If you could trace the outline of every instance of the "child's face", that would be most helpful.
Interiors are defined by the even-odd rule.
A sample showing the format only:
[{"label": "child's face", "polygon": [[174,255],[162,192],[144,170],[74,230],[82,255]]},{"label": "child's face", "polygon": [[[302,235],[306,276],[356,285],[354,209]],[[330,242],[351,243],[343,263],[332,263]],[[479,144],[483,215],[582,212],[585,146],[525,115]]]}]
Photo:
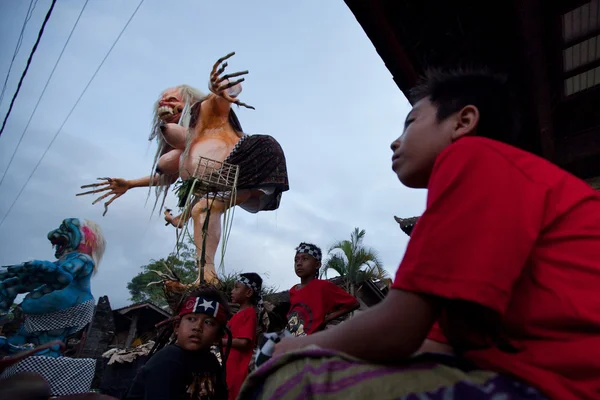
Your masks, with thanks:
[{"label": "child's face", "polygon": [[232,301],[233,303],[242,304],[249,300],[252,295],[252,289],[240,282],[236,282],[232,290],[231,295]]},{"label": "child's face", "polygon": [[437,107],[431,103],[427,97],[416,103],[411,111],[407,116],[403,134],[391,144],[393,153],[392,162],[392,168],[402,183],[411,188],[426,188],[436,159],[442,150],[453,142],[455,129],[455,118],[449,117],[441,121],[437,121]]},{"label": "child's face", "polygon": [[297,253],[294,260],[294,264],[296,275],[301,278],[308,278],[315,277],[317,272],[321,265],[319,261],[312,256],[306,253]]},{"label": "child's face", "polygon": [[218,340],[220,336],[220,324],[215,318],[205,314],[199,313],[190,313],[181,317],[180,321],[175,325],[175,333],[177,336],[176,343],[185,350],[192,351],[206,350]]}]

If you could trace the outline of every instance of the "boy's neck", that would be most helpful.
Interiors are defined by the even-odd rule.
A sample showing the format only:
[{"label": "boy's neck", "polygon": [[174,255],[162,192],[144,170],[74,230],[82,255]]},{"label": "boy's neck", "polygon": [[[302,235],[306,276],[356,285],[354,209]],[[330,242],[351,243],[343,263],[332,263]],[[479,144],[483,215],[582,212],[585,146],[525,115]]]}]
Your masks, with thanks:
[{"label": "boy's neck", "polygon": [[175,342],[176,343],[172,344],[176,346],[185,352],[187,353],[202,354],[206,354],[210,353],[211,349],[211,347],[199,349],[197,350],[187,350],[180,345],[179,343]]},{"label": "boy's neck", "polygon": [[239,309],[240,311],[253,306],[252,305],[249,301],[247,301],[245,302],[240,304],[240,308]]},{"label": "boy's neck", "polygon": [[316,279],[316,277],[312,276],[314,277],[305,277],[301,278],[301,282],[299,286],[299,287],[303,287],[305,286],[312,281]]}]

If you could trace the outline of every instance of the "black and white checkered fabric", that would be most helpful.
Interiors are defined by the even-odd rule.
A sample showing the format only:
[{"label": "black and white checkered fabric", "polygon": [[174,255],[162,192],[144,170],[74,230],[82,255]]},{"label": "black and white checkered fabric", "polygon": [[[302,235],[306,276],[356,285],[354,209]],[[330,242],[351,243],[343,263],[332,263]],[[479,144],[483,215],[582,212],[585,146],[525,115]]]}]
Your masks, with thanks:
[{"label": "black and white checkered fabric", "polygon": [[259,288],[257,283],[250,280],[246,277],[242,276],[239,276],[237,281],[243,284],[252,289],[257,297],[257,303],[258,317],[263,316],[264,308],[264,303],[261,292],[261,288]]},{"label": "black and white checkered fabric", "polygon": [[316,259],[317,261],[321,261],[322,255],[322,253],[320,249],[316,246],[312,244],[306,243],[301,243],[296,249],[297,254],[298,253],[306,253],[310,255]]},{"label": "black and white checkered fabric", "polygon": [[264,334],[265,342],[258,350],[256,354],[255,361],[255,367],[257,368],[272,358],[275,350],[275,345],[281,341],[284,338],[293,336],[291,332],[285,330],[280,332],[266,333]]},{"label": "black and white checkered fabric", "polygon": [[23,360],[16,364],[8,368],[0,375],[0,379],[5,379],[23,372],[36,373],[46,379],[50,386],[51,394],[55,396],[69,395],[89,392],[95,372],[96,360],[88,358],[80,358],[36,356],[32,356]]},{"label": "black and white checkered fabric", "polygon": [[46,331],[58,329],[73,328],[72,334],[79,331],[92,321],[96,302],[92,299],[75,306],[62,310],[42,315],[25,315],[24,326],[25,330],[30,333],[35,332]]}]

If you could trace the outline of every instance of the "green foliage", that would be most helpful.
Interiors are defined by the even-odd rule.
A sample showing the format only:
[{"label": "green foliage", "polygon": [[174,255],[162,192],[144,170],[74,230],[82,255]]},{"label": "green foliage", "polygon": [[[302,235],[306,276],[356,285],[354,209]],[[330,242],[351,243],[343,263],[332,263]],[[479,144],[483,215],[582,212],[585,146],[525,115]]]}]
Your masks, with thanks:
[{"label": "green foliage", "polygon": [[158,271],[164,273],[168,273],[167,267],[183,282],[193,282],[197,276],[197,271],[194,245],[191,241],[181,245],[179,249],[179,254],[173,253],[166,257],[158,260],[153,260],[148,264],[141,267],[142,271],[135,276],[127,285],[130,295],[130,300],[137,303],[148,300],[161,307],[166,307],[167,303],[163,293],[161,285],[154,285],[148,286],[149,283],[160,281],[160,277],[152,271]]},{"label": "green foliage", "polygon": [[[197,277],[197,273],[195,246],[191,238],[187,243],[183,243],[179,249],[179,254],[173,253],[167,257],[157,260],[153,260],[148,264],[141,267],[142,271],[137,274],[126,286],[130,294],[130,300],[135,303],[145,301],[149,301],[161,307],[165,307],[168,305],[163,293],[162,285],[152,285],[148,286],[149,283],[161,281],[160,277],[153,271],[158,271],[164,273],[169,273],[167,266],[183,283],[192,283]],[[231,292],[240,273],[238,270],[230,273],[226,273],[220,276],[220,281],[217,288],[229,297]],[[277,292],[277,287],[266,285],[263,281],[263,295],[265,295]],[[262,276],[264,280],[266,276]]]},{"label": "green foliage", "polygon": [[366,234],[365,230],[355,228],[351,235],[350,240],[346,240],[335,242],[330,248],[328,252],[329,257],[323,264],[321,271],[321,276],[327,277],[328,270],[333,270],[346,280],[350,292],[354,295],[354,286],[368,280],[384,280],[389,278],[388,274],[379,258],[377,251],[369,247],[365,247],[362,243]]}]

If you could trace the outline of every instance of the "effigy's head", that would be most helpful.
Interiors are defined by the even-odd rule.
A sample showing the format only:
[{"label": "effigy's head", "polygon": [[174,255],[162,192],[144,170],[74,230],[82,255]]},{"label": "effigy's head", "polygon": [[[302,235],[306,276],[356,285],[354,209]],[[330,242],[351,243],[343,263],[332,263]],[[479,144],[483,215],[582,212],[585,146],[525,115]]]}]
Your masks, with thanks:
[{"label": "effigy's head", "polygon": [[181,85],[164,90],[160,95],[158,99],[154,104],[153,111],[154,115],[152,125],[152,130],[148,140],[158,139],[159,145],[158,154],[162,154],[162,146],[164,145],[160,128],[162,124],[169,123],[178,123],[187,128],[191,106],[195,103],[200,101],[207,97],[204,93],[188,85]]},{"label": "effigy's head", "polygon": [[181,85],[171,88],[169,88],[162,92],[159,99],[155,104],[155,116],[161,121],[165,123],[179,123],[181,117],[187,105],[190,106],[206,97],[206,95],[200,91],[187,85]]},{"label": "effigy's head", "polygon": [[162,93],[157,105],[158,107],[156,111],[159,119],[166,123],[178,123],[185,104],[183,98],[181,91],[177,88],[169,88]]},{"label": "effigy's head", "polygon": [[93,259],[95,266],[95,272],[102,258],[106,246],[106,242],[104,238],[100,227],[92,221],[75,218],[66,218],[58,228],[48,233],[48,239],[55,248],[55,257],[59,259],[67,254],[75,251],[89,255]]}]

